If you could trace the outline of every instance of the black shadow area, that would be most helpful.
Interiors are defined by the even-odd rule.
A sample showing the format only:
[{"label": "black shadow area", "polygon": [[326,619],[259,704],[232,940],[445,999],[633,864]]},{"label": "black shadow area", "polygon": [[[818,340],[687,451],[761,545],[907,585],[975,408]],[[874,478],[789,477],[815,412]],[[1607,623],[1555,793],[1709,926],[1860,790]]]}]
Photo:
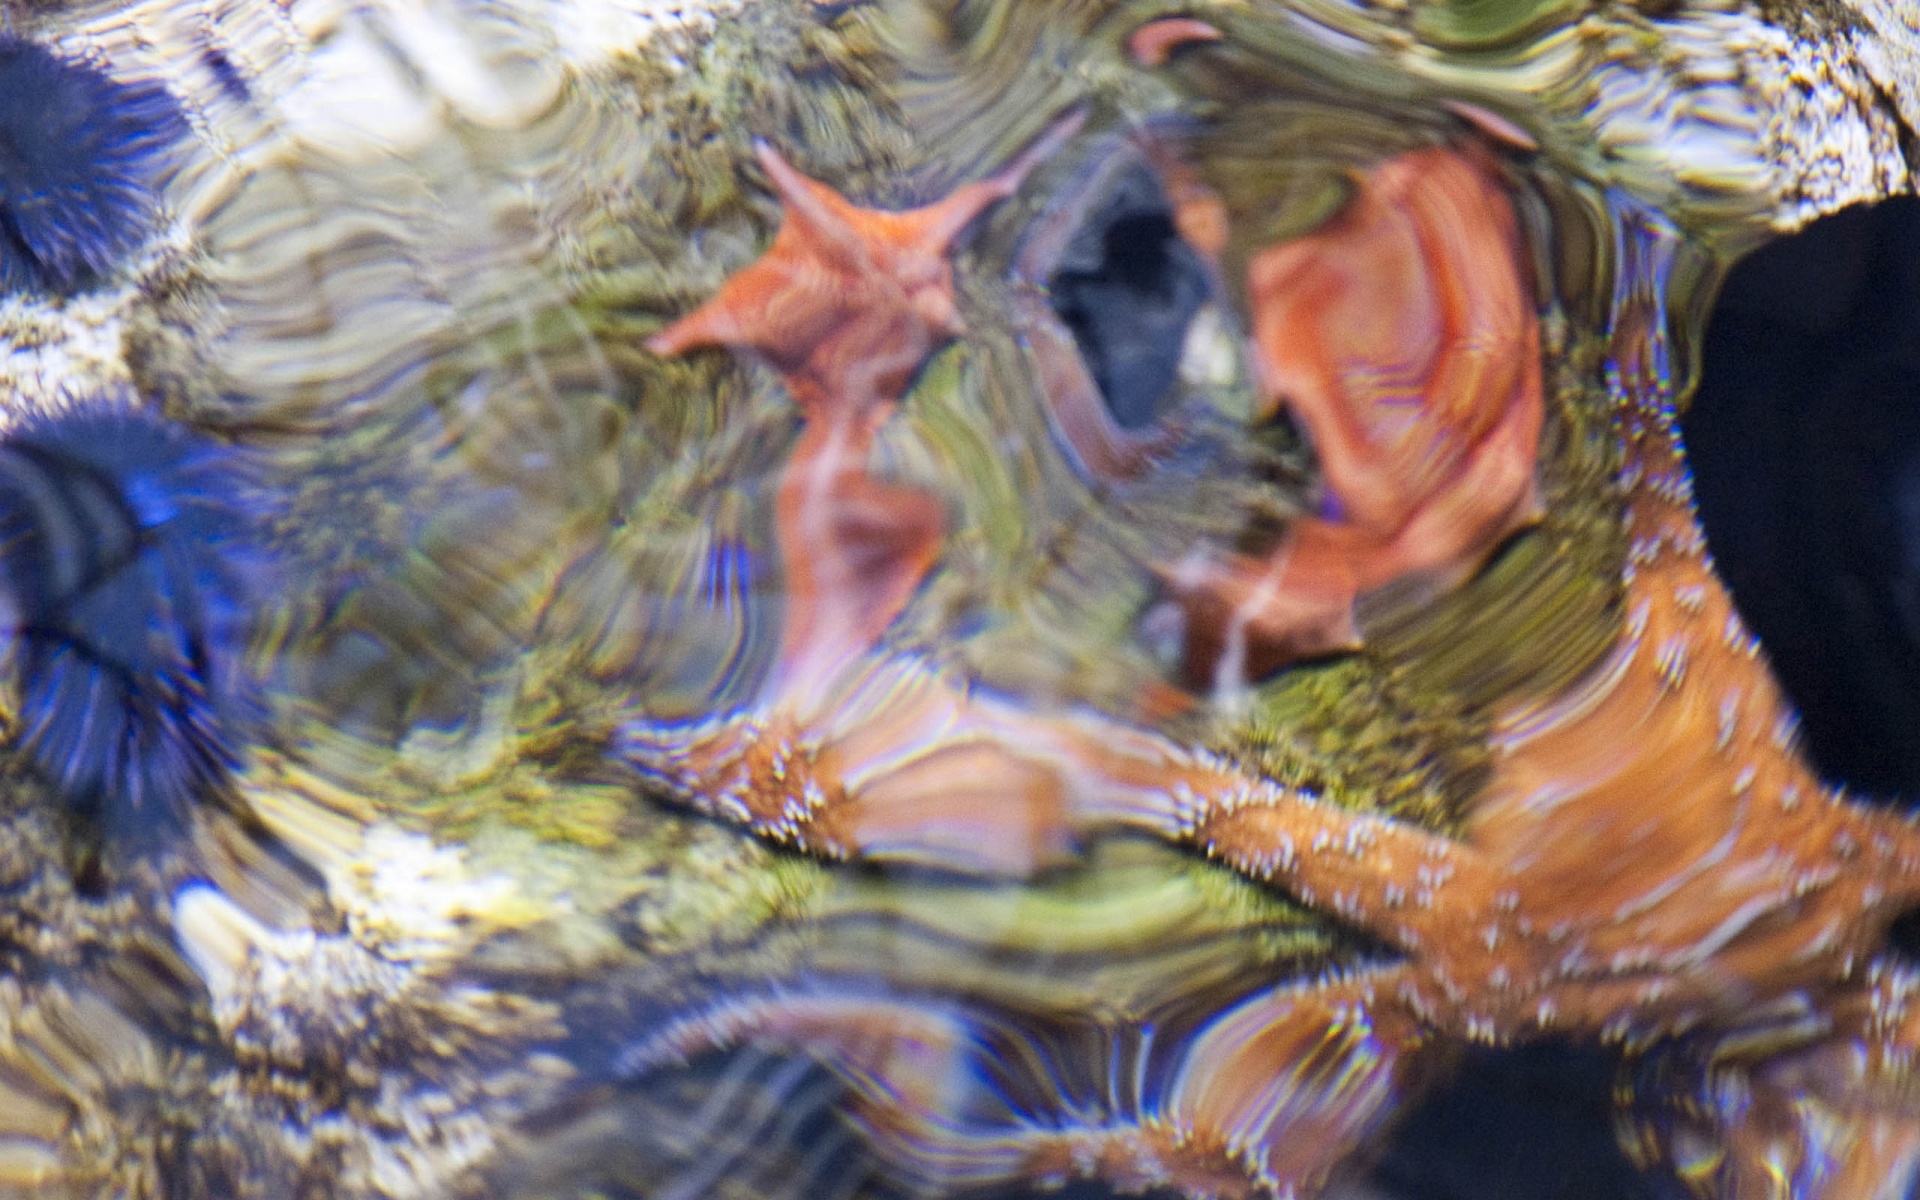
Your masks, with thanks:
[{"label": "black shadow area", "polygon": [[1920,201],[1903,198],[1838,213],[1752,254],[1731,272],[1706,331],[1702,383],[1683,424],[1704,525],[1719,571],[1801,713],[1807,750],[1829,779],[1881,797],[1920,793]]}]

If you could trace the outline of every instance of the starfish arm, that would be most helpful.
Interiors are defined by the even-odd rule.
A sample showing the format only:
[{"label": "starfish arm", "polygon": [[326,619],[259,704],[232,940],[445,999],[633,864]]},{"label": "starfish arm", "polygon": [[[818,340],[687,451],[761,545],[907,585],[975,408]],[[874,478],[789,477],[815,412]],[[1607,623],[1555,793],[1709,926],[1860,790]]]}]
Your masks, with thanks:
[{"label": "starfish arm", "polygon": [[1351,532],[1341,527],[1302,519],[1268,558],[1237,554],[1202,555],[1162,572],[1163,585],[1183,615],[1182,675],[1190,687],[1234,691],[1301,657],[1358,648],[1360,641],[1352,612],[1359,588],[1352,571]]},{"label": "starfish arm", "polygon": [[1167,1087],[1158,1118],[1187,1157],[1203,1162],[1215,1156],[1237,1165],[1271,1196],[1313,1196],[1328,1182],[1329,1176],[1373,1135],[1416,1086],[1426,1035],[1395,999],[1407,969],[1392,966],[1302,986],[1285,986],[1254,994],[1214,1018],[1191,1039]]},{"label": "starfish arm", "polygon": [[777,694],[757,713],[691,727],[634,721],[622,733],[621,750],[632,766],[685,802],[767,837],[830,858],[871,858],[1019,878],[1071,856],[1081,838],[1104,831],[1133,830],[1200,848],[1236,869],[1336,913],[1392,945],[1431,953],[1444,973],[1472,961],[1478,926],[1460,915],[1493,911],[1504,877],[1471,846],[1374,814],[1350,811],[1093,713],[1038,714],[992,697],[975,695],[917,659],[870,656],[842,669],[829,689]]},{"label": "starfish arm", "polygon": [[916,246],[929,255],[943,256],[960,233],[990,206],[1015,194],[1031,171],[1055,154],[1084,124],[1084,114],[1076,111],[1052,125],[1005,167],[986,179],[962,186],[936,204],[898,214],[900,244]]},{"label": "starfish arm", "polygon": [[842,672],[832,689],[781,696],[755,714],[692,726],[633,721],[622,730],[619,751],[641,774],[692,807],[823,857],[907,863],[979,875],[1023,877],[1068,859],[1076,846],[1068,799],[1076,785],[1075,764],[1026,712],[973,697],[921,662],[904,658],[868,659]]},{"label": "starfish arm", "polygon": [[1199,19],[1187,17],[1166,17],[1149,21],[1130,34],[1127,43],[1129,55],[1142,66],[1157,67],[1165,65],[1179,50],[1197,45],[1222,41],[1224,36],[1218,28]]},{"label": "starfish arm", "polygon": [[1798,1200],[1902,1200],[1920,1180],[1920,1098],[1914,1091],[1914,1068],[1920,1050],[1920,980],[1910,968],[1882,962],[1869,969],[1866,989],[1844,999],[1827,1017],[1833,1027],[1808,1040],[1805,1015],[1764,1037],[1753,1030],[1659,1047],[1633,1065],[1639,1086],[1624,1096],[1620,1127],[1625,1151],[1643,1164],[1675,1169],[1702,1198],[1790,1195]]},{"label": "starfish arm", "polygon": [[1107,781],[1128,780],[1130,786],[1092,789],[1076,815],[1086,827],[1135,829],[1196,847],[1250,877],[1277,887],[1310,906],[1324,908],[1392,946],[1434,958],[1444,969],[1474,952],[1467,948],[1479,930],[1473,914],[1493,911],[1504,885],[1502,872],[1471,846],[1393,819],[1345,809],[1295,788],[1251,777],[1224,763],[1189,756],[1183,763],[1168,754],[1157,764],[1137,755],[1132,763],[1103,763]]},{"label": "starfish arm", "polygon": [[707,302],[647,339],[648,350],[666,357],[705,347],[723,347],[762,356],[780,370],[798,402],[810,395],[809,352],[832,337],[848,319],[848,277],[791,245],[777,243],[753,265],[731,276]]},{"label": "starfish arm", "polygon": [[723,302],[709,302],[670,324],[648,338],[644,344],[649,352],[664,357],[673,357],[697,348],[735,344],[745,337],[745,329],[729,304]]},{"label": "starfish arm", "polygon": [[771,180],[782,205],[783,231],[792,240],[804,240],[821,258],[855,274],[873,269],[871,249],[858,228],[862,222],[876,215],[850,204],[830,187],[801,175],[766,139],[754,139],[755,156]]},{"label": "starfish arm", "polygon": [[920,489],[876,479],[865,466],[873,432],[868,424],[813,422],[806,428],[784,473],[776,501],[779,546],[786,573],[787,615],[781,650],[771,686],[777,693],[824,686],[870,654],[934,564],[944,531],[945,513],[937,498]]},{"label": "starfish arm", "polygon": [[890,243],[931,261],[944,259],[948,248],[969,225],[991,206],[1013,194],[1020,180],[1003,174],[963,185],[935,204],[892,215]]},{"label": "starfish arm", "polygon": [[[739,1045],[812,1056],[844,1078],[852,1094],[851,1115],[898,1170],[945,1192],[1085,1177],[1127,1190],[1162,1188],[1199,1200],[1248,1200],[1261,1195],[1315,1195],[1345,1158],[1377,1131],[1408,1087],[1424,1039],[1390,1002],[1375,1012],[1375,993],[1391,995],[1396,973],[1391,970],[1259,992],[1211,1019],[1174,1055],[1157,1054],[1152,1037],[1093,1026],[1074,1036],[1050,1036],[1012,1019],[832,981],[805,991],[739,996],[660,1031],[622,1056],[622,1073],[630,1078]],[[1059,1077],[1108,1080],[1102,1092],[1038,1109],[992,1102],[992,1096],[1054,1096]]]}]

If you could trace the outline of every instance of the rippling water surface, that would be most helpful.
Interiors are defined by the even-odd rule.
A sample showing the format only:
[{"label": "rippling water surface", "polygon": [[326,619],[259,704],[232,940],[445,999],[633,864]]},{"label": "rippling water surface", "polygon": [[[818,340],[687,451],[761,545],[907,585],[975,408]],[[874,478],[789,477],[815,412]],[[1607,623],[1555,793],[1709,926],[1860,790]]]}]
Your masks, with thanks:
[{"label": "rippling water surface", "polygon": [[[1910,419],[1861,399],[1903,385],[1908,307],[1859,308],[1900,290],[1757,264],[1708,315],[1734,262],[1825,213],[1907,190],[1920,36],[1892,10],[1557,0],[1018,0],[26,3],[0,44],[0,646],[0,1196],[854,1198],[1166,1195],[1400,1197],[1902,1196],[1920,1155],[1904,914],[1920,897],[1920,838],[1891,811],[1825,788],[1906,789],[1915,574],[1819,558],[1786,601],[1767,582],[1798,571],[1745,547],[1854,518],[1912,558]],[[1865,413],[1808,459],[1869,462],[1864,481],[1786,485],[1791,411]],[[1680,437],[1704,357],[1702,494],[1712,526],[1700,533]],[[1775,363],[1772,329],[1864,374]],[[1834,256],[1907,244],[1896,205]],[[1712,571],[1718,546],[1757,642]],[[1833,340],[1879,323],[1894,349]]]}]

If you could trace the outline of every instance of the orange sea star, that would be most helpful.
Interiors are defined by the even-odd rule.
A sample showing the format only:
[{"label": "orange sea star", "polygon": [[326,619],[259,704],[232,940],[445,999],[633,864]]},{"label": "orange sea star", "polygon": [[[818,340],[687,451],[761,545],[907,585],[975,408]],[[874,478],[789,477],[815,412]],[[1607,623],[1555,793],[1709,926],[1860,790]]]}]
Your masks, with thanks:
[{"label": "orange sea star", "polygon": [[[1079,124],[1070,116],[999,173],[923,208],[898,213],[861,208],[800,174],[764,142],[756,150],[782,201],[785,219],[770,249],[729,280],[712,300],[649,340],[660,355],[712,344],[760,356],[778,370],[806,421],[775,495],[776,523],[788,607],[781,651],[759,701],[745,714],[693,729],[636,722],[626,731],[629,760],[708,810],[742,821],[763,833],[832,856],[891,853],[1000,870],[1023,870],[1058,856],[1066,840],[1067,749],[1045,734],[1016,746],[1024,713],[976,700],[921,667],[878,654],[879,640],[936,559],[945,513],[932,493],[874,476],[867,465],[873,440],[926,355],[960,329],[948,254],[957,235],[986,208],[1005,196]],[[920,752],[888,772],[870,769],[909,744]],[[968,801],[954,804],[955,779],[964,780]]]},{"label": "orange sea star", "polygon": [[647,341],[654,354],[675,355],[701,346],[721,346],[758,355],[778,371],[807,422],[781,480],[775,504],[789,610],[774,686],[827,678],[870,646],[899,612],[934,561],[945,520],[938,500],[924,491],[878,479],[866,467],[874,436],[929,353],[963,329],[955,304],[950,252],[956,237],[987,208],[1008,196],[1077,121],[1054,130],[1004,170],[923,207],[897,212],[860,207],[794,169],[770,144],[758,142],[755,152],[782,202],[783,221],[771,246],[757,262],[732,276],[712,299]]}]

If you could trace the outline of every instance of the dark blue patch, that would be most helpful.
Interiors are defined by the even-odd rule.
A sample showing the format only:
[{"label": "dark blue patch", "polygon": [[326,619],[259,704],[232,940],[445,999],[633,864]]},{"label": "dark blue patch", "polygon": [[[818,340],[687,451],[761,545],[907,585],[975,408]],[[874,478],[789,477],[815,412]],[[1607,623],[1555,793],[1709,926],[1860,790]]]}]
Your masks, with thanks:
[{"label": "dark blue patch", "polygon": [[64,292],[109,273],[148,235],[155,209],[154,187],[165,166],[169,148],[185,129],[177,106],[158,85],[117,81],[89,65],[63,60],[42,46],[0,36],[0,287],[10,290],[33,288]]},{"label": "dark blue patch", "polygon": [[250,89],[244,77],[226,53],[217,47],[209,46],[203,50],[203,61],[226,94],[237,103],[245,104],[251,101]]},{"label": "dark blue patch", "polygon": [[1732,269],[1705,332],[1701,383],[1683,423],[1700,511],[1715,564],[1801,715],[1808,752],[1826,777],[1861,792],[1920,796],[1920,545],[1920,226],[1920,200],[1901,196],[1875,206],[1848,208],[1758,250]]},{"label": "dark blue patch", "polygon": [[1181,395],[1175,385],[1189,325],[1212,291],[1208,271],[1201,256],[1178,235],[1170,203],[1152,174],[1143,165],[1123,173],[1068,245],[1050,283],[1050,304],[1071,332],[1111,418],[1123,431],[1138,432],[1158,425]]},{"label": "dark blue patch", "polygon": [[14,635],[12,659],[20,696],[17,746],[81,819],[101,819],[107,832],[130,836],[184,816],[195,803],[228,798],[230,776],[262,716],[260,690],[241,661],[250,626],[250,597],[261,593],[270,565],[261,550],[256,490],[236,453],[144,413],[92,412],[31,424],[0,443],[0,606]]}]

